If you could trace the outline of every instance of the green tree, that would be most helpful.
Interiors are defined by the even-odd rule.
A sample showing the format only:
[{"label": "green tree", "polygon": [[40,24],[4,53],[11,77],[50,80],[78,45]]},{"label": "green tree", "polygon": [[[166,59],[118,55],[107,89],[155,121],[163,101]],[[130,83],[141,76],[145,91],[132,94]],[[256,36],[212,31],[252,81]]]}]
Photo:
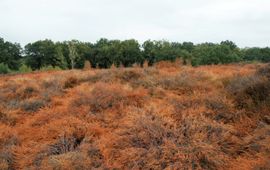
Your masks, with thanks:
[{"label": "green tree", "polygon": [[149,65],[153,65],[156,61],[157,60],[156,55],[156,48],[154,42],[150,40],[148,40],[144,42],[142,46],[143,48],[143,58],[147,60],[149,63]]},{"label": "green tree", "polygon": [[79,56],[77,52],[76,46],[76,42],[73,40],[74,41],[70,41],[68,44],[69,54],[69,58],[71,66],[71,69],[74,69],[75,65],[75,62],[76,60]]},{"label": "green tree", "polygon": [[269,47],[263,48],[253,47],[255,48],[249,48],[241,50],[243,51],[243,57],[245,61],[257,61],[266,62],[270,62],[270,49]]},{"label": "green tree", "polygon": [[55,45],[53,41],[49,40],[42,40],[33,43],[27,44],[25,47],[26,60],[26,64],[32,68],[33,69],[39,69],[43,67],[49,66],[65,68],[65,59],[62,54],[61,50]]},{"label": "green tree", "polygon": [[219,44],[207,43],[200,44],[195,47],[193,53],[192,53],[194,57],[192,61],[192,64],[195,65],[200,65],[219,64],[223,64],[235,62],[238,62],[242,60],[242,58],[240,50],[233,42],[228,41],[224,41]]},{"label": "green tree", "polygon": [[140,45],[137,40],[132,39],[130,40],[128,40],[122,41],[121,46],[121,56],[120,60],[122,64],[126,67],[132,66],[135,63],[142,64],[144,60],[144,59],[141,53],[140,49]]},{"label": "green tree", "polygon": [[10,42],[4,41],[4,39],[0,38],[0,63],[2,63],[6,64],[9,68],[13,70],[17,70],[19,68],[20,62],[22,58],[21,53],[21,48],[19,44],[15,43],[14,44]]}]

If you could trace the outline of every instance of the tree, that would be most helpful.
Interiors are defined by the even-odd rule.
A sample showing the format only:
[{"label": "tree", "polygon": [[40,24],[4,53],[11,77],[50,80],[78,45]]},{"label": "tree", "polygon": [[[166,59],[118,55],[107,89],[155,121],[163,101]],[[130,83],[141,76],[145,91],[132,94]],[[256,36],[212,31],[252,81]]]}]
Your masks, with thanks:
[{"label": "tree", "polygon": [[95,51],[94,56],[96,60],[95,63],[96,66],[100,68],[110,68],[111,64],[112,66],[114,56],[115,54],[113,53],[112,42],[107,39],[101,38],[95,45]]},{"label": "tree", "polygon": [[126,67],[130,67],[131,66],[135,63],[142,64],[144,60],[140,50],[140,45],[137,40],[132,39],[130,40],[128,40],[122,41],[121,46],[121,56],[120,60],[122,64]]},{"label": "tree", "polygon": [[55,45],[53,41],[49,40],[43,40],[28,44],[25,47],[26,60],[26,64],[35,70],[44,67],[49,66],[65,68],[65,59],[60,49]]},{"label": "tree", "polygon": [[149,61],[149,64],[152,65],[156,62],[164,60],[168,60],[173,61],[178,57],[179,57],[179,50],[180,52],[179,45],[181,44],[177,43],[171,43],[167,41],[153,41],[147,40],[149,41],[145,41],[142,46],[144,50],[143,51],[144,58]]},{"label": "tree", "polygon": [[270,62],[270,49],[269,47],[263,48],[253,47],[255,48],[251,48],[243,49],[243,56],[244,60],[249,61],[257,61],[266,62]]},{"label": "tree", "polygon": [[6,64],[9,68],[13,70],[17,70],[19,68],[21,59],[22,59],[21,52],[21,48],[19,44],[15,43],[14,44],[10,42],[4,41],[4,39],[0,38],[0,63],[2,63]]},{"label": "tree", "polygon": [[143,48],[143,58],[147,60],[149,63],[149,65],[153,65],[156,61],[157,60],[156,57],[156,48],[154,42],[150,40],[148,40],[144,42],[142,46]]},{"label": "tree", "polygon": [[195,47],[193,53],[194,58],[193,59],[192,61],[193,65],[200,65],[219,64],[223,64],[227,63],[238,62],[242,60],[241,54],[239,48],[232,42],[228,41],[224,41],[219,44],[207,43],[200,44]]},{"label": "tree", "polygon": [[232,50],[233,50],[237,48],[237,46],[234,42],[227,40],[225,41],[223,41],[219,44],[227,46]]},{"label": "tree", "polygon": [[75,63],[75,61],[78,57],[78,55],[75,44],[77,42],[73,41],[70,41],[68,45],[69,53],[69,57],[71,65],[71,69],[74,69]]},{"label": "tree", "polygon": [[185,42],[181,43],[177,42],[171,42],[163,40],[159,41],[146,40],[141,46],[137,41],[133,39],[121,41],[119,40],[109,40],[105,38],[102,38],[93,44],[88,42],[81,42],[77,40],[58,42],[54,43],[53,41],[46,39],[27,44],[25,47],[22,56],[22,50],[19,44],[6,42],[0,37],[0,62],[12,70],[18,70],[22,63],[34,70],[51,67],[54,68],[60,67],[62,69],[71,68],[69,69],[79,68],[83,68],[85,60],[90,61],[92,67],[105,68],[110,68],[114,64],[119,67],[121,65],[128,67],[137,64],[143,66],[144,61],[148,61],[150,66],[157,62],[165,60],[174,61],[179,58],[185,64],[192,62],[193,66],[194,65],[223,64],[244,61],[251,61],[270,62],[270,47],[262,48],[251,48],[241,49],[233,42],[228,40],[217,43],[204,43],[195,45],[191,42]]}]

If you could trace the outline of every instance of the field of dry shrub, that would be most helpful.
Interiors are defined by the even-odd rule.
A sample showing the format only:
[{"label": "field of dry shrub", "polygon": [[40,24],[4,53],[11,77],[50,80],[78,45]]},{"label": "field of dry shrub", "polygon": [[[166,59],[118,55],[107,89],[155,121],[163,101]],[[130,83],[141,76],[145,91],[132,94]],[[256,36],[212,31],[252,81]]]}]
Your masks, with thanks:
[{"label": "field of dry shrub", "polygon": [[143,68],[117,68],[105,70],[94,70],[82,71],[78,70],[68,71],[43,72],[18,75],[0,76],[0,169],[118,169],[259,169],[268,169],[270,165],[270,65],[257,64],[204,66],[194,68],[186,66],[179,66],[172,64],[160,63],[153,67]]}]

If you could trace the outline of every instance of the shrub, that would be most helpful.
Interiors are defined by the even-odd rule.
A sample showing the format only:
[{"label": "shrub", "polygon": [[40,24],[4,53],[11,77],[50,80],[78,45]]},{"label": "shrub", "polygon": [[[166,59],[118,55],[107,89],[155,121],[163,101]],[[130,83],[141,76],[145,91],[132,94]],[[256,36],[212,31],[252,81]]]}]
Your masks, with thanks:
[{"label": "shrub", "polygon": [[19,89],[17,93],[20,99],[28,99],[35,96],[38,96],[40,91],[39,91],[37,87],[31,85],[27,85],[29,86],[24,87],[21,89]]},{"label": "shrub", "polygon": [[[141,110],[136,111],[141,116],[131,116],[129,123],[125,124],[122,130],[118,132],[119,138],[115,141],[111,141],[113,149],[112,150],[111,157],[115,157],[114,161],[123,168],[134,169],[191,169],[195,167],[198,169],[216,169],[219,167],[225,167],[227,161],[228,155],[220,150],[220,146],[213,143],[224,136],[229,131],[221,126],[209,123],[205,119],[191,118],[185,117],[181,123],[177,124],[159,116],[155,113],[145,113]],[[127,152],[128,154],[128,160],[127,157]]]},{"label": "shrub", "polygon": [[65,136],[60,137],[60,139],[54,144],[50,146],[48,151],[48,155],[58,155],[63,154],[65,153],[74,151],[81,143],[84,138],[84,136],[77,136],[73,135],[69,137],[70,136],[63,135]]},{"label": "shrub", "polygon": [[110,67],[111,71],[112,70],[117,68],[115,64],[113,63]]},{"label": "shrub", "polygon": [[127,70],[121,71],[121,69],[118,73],[117,71],[116,77],[120,79],[124,82],[136,81],[137,80],[143,77],[143,73],[141,71],[131,70]]},{"label": "shrub", "polygon": [[92,112],[100,112],[111,108],[118,109],[124,106],[126,106],[131,105],[140,107],[142,104],[143,99],[141,95],[130,91],[124,90],[116,86],[110,86],[103,84],[97,84],[96,86],[91,93],[90,97],[89,102],[91,109]]},{"label": "shrub", "polygon": [[91,65],[90,61],[86,60],[84,63],[84,67],[83,70],[90,70],[91,69]]},{"label": "shrub", "polygon": [[48,159],[44,161],[43,165],[39,168],[37,169],[57,169],[61,170],[63,169],[74,170],[84,170],[93,169],[91,165],[91,161],[87,156],[87,155],[81,152],[68,152],[68,153],[60,155],[53,155],[49,157],[48,158]]},{"label": "shrub", "polygon": [[261,76],[251,75],[253,76],[237,77],[236,77],[228,83],[226,87],[230,94],[235,97],[236,104],[238,108],[247,108],[254,109],[258,107],[258,106],[262,104],[267,103],[270,101],[270,81]]},{"label": "shrub", "polygon": [[9,67],[5,64],[4,63],[0,63],[0,74],[6,74],[10,72],[10,71]]},{"label": "shrub", "polygon": [[6,124],[7,125],[14,126],[16,123],[16,119],[11,116],[8,114],[1,111],[0,112],[0,123]]},{"label": "shrub", "polygon": [[53,66],[49,65],[50,66],[44,66],[40,68],[40,71],[56,71],[63,70],[61,68],[57,66]]},{"label": "shrub", "polygon": [[43,89],[44,87],[44,92],[48,95],[50,96],[59,95],[63,93],[63,87],[64,89],[61,77],[53,77],[48,80],[46,80],[42,81],[41,86]]},{"label": "shrub", "polygon": [[149,67],[149,63],[146,59],[143,64],[143,68],[148,68]]},{"label": "shrub", "polygon": [[146,93],[144,90],[139,90],[135,92],[122,88],[124,87],[118,84],[112,85],[110,85],[102,83],[97,83],[94,87],[90,94],[87,94],[84,92],[78,95],[78,98],[74,99],[73,102],[73,106],[74,106],[78,107],[83,105],[90,106],[90,111],[93,113],[99,113],[110,109],[118,112],[122,110],[120,109],[124,107],[131,106],[142,107],[143,105],[144,98]]},{"label": "shrub", "polygon": [[6,151],[4,152],[0,152],[0,169],[3,170],[8,170],[13,169],[13,156],[11,152],[12,151]]},{"label": "shrub", "polygon": [[101,152],[101,150],[95,147],[93,147],[91,146],[88,151],[87,153],[91,160],[91,166],[95,168],[98,168],[102,166],[100,165],[102,165],[104,161],[104,157]]},{"label": "shrub", "polygon": [[267,65],[257,70],[256,74],[259,76],[264,76],[268,78],[269,81],[270,79],[270,64]]},{"label": "shrub", "polygon": [[163,78],[159,80],[158,84],[163,88],[167,90],[173,90],[187,92],[192,92],[194,88],[195,85],[196,87],[196,82],[189,74],[185,73],[181,73],[181,74],[175,76],[171,76],[163,77]]},{"label": "shrub", "polygon": [[30,100],[26,100],[24,101],[20,104],[22,109],[27,112],[35,112],[39,110],[41,108],[45,106],[46,106],[47,102],[45,100],[41,99],[32,99]]},{"label": "shrub", "polygon": [[17,136],[13,134],[15,133],[4,126],[1,126],[0,135],[0,169],[4,169],[9,170],[14,169],[15,157],[12,151],[12,150],[15,146],[20,144],[20,142],[17,137]]},{"label": "shrub", "polygon": [[27,73],[32,72],[32,71],[31,67],[28,67],[28,66],[24,64],[20,66],[19,71],[21,73]]},{"label": "shrub", "polygon": [[73,77],[68,77],[64,84],[64,88],[67,89],[68,88],[72,88],[76,86],[79,82],[77,78]]},{"label": "shrub", "polygon": [[156,63],[155,62],[154,67],[155,67],[159,69],[170,68],[179,68],[179,65],[177,63],[169,61],[160,61]]}]

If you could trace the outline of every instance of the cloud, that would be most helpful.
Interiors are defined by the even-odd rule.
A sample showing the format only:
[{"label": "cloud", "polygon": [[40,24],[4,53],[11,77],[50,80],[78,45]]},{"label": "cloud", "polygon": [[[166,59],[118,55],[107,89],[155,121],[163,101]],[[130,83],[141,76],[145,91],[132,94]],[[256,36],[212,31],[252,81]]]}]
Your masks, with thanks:
[{"label": "cloud", "polygon": [[148,39],[166,39],[172,41],[192,41],[196,43],[209,41],[213,42],[217,42],[228,39],[232,40],[242,47],[249,46],[269,46],[270,14],[270,2],[267,0],[193,0],[186,1],[180,0],[168,0],[164,1],[148,0],[42,0],[1,0],[0,3],[1,8],[0,13],[0,36],[10,41],[20,42],[24,45],[29,42],[47,38],[57,41],[76,39],[93,42],[102,37],[113,39],[124,39],[133,38],[137,39],[141,42]]}]

